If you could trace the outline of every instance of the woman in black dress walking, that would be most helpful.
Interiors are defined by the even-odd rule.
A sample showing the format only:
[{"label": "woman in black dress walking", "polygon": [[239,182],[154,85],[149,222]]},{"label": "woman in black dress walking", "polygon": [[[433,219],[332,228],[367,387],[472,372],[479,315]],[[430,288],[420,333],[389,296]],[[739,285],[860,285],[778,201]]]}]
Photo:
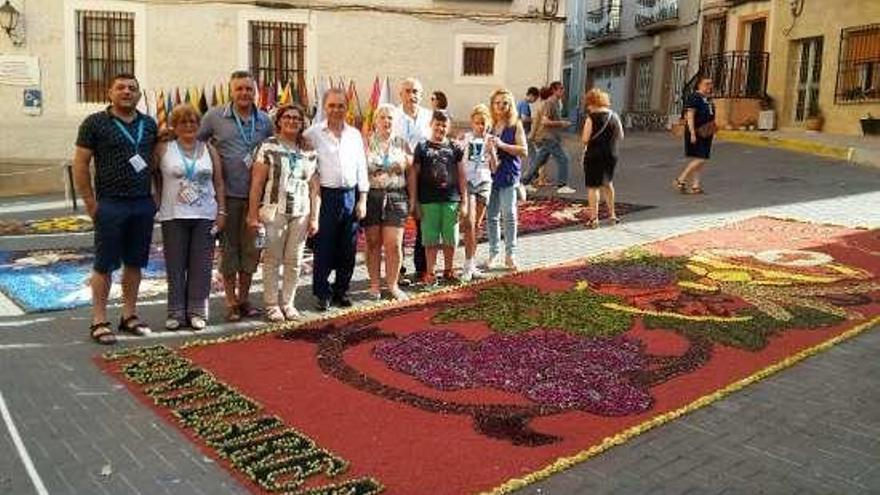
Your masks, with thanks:
[{"label": "woman in black dress walking", "polygon": [[709,98],[713,88],[713,82],[711,78],[701,77],[697,85],[697,89],[688,99],[685,106],[686,112],[686,123],[684,135],[685,143],[685,154],[692,159],[674,182],[674,186],[683,194],[700,194],[704,192],[701,186],[701,174],[706,162],[710,157],[711,148],[713,137],[717,129],[715,122],[715,110],[714,105]]},{"label": "woman in black dress walking", "polygon": [[610,109],[610,99],[609,94],[595,87],[586,93],[585,100],[588,112],[582,135],[584,146],[583,162],[585,181],[587,189],[589,218],[586,228],[593,229],[598,227],[598,206],[600,198],[604,199],[608,210],[610,224],[619,223],[615,210],[615,192],[612,182],[618,158],[618,147],[624,136],[623,127],[617,114]]}]

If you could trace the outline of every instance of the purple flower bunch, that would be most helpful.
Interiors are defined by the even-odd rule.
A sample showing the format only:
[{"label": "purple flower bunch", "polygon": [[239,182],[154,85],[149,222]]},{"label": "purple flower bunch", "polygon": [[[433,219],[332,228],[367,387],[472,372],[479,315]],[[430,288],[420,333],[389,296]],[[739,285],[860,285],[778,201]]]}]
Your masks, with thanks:
[{"label": "purple flower bunch", "polygon": [[535,403],[567,409],[578,409],[604,416],[618,416],[641,412],[652,406],[653,400],[648,390],[634,383],[631,378],[633,373],[644,369],[646,362],[639,342],[623,338],[585,338],[558,331],[536,331],[515,335],[492,335],[478,342],[470,341],[460,334],[445,330],[428,330],[412,334],[395,341],[384,342],[374,349],[374,355],[392,369],[409,375],[433,388],[446,391],[488,387],[520,394]]}]

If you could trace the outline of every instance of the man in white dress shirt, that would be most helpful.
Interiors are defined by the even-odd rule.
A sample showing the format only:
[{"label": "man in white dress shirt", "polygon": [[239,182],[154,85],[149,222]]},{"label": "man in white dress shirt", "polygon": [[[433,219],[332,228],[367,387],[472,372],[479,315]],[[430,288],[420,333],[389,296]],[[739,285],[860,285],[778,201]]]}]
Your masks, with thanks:
[{"label": "man in white dress shirt", "polygon": [[[394,134],[402,137],[407,141],[411,154],[419,142],[428,138],[431,134],[430,124],[432,116],[432,111],[420,105],[423,94],[423,88],[421,82],[415,78],[406,78],[400,84],[399,96],[401,104],[397,108],[397,112],[393,119]],[[416,224],[417,235],[413,251],[413,258],[415,270],[415,280],[420,280],[426,269],[425,251],[421,241],[421,230],[417,219]],[[401,274],[405,271],[402,267]]]},{"label": "man in white dress shirt", "polygon": [[[366,212],[366,200],[369,187],[366,158],[362,138],[359,131],[345,123],[346,97],[342,89],[329,89],[323,96],[323,108],[326,119],[315,124],[303,134],[315,148],[318,162],[316,178],[320,183],[320,195],[313,199],[310,221],[310,232],[317,233],[313,274],[313,292],[318,300],[318,309],[322,311],[329,309],[331,302],[342,307],[348,307],[352,305],[348,292],[355,263],[358,221],[364,217]],[[335,279],[331,288],[329,278],[331,271],[335,271]]]}]

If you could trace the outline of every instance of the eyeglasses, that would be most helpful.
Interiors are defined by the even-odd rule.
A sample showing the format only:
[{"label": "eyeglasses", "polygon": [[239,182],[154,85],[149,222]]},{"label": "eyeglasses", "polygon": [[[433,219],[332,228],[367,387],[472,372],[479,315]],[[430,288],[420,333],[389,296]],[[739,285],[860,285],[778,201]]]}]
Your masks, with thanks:
[{"label": "eyeglasses", "polygon": [[280,117],[280,120],[302,121],[304,120],[302,116],[297,115],[287,114]]},{"label": "eyeglasses", "polygon": [[331,109],[345,109],[347,105],[343,104],[327,104],[326,106]]},{"label": "eyeglasses", "polygon": [[405,88],[404,91],[406,93],[410,93],[417,94],[421,93],[421,90],[413,88]]}]

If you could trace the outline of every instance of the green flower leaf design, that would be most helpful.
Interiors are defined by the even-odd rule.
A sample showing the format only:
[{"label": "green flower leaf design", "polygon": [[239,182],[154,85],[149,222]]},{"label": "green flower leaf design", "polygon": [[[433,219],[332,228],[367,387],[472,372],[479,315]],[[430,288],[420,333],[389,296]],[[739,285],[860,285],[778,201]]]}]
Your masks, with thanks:
[{"label": "green flower leaf design", "polygon": [[545,293],[536,288],[513,284],[500,284],[484,289],[479,293],[475,304],[452,307],[442,311],[433,318],[436,323],[445,323],[459,321],[485,321],[491,329],[499,333],[512,334],[529,331],[538,328],[552,328],[587,336],[614,336],[626,332],[632,324],[632,316],[603,306],[607,302],[621,302],[618,298],[597,294],[588,290],[573,290],[561,292]]},{"label": "green flower leaf design", "polygon": [[713,321],[709,322],[684,320],[670,317],[648,316],[644,318],[645,326],[650,329],[665,329],[679,332],[688,336],[705,338],[717,344],[753,351],[761,350],[767,345],[769,337],[781,330],[790,329],[810,329],[823,327],[841,322],[843,318],[812,309],[794,308],[792,312],[793,318],[788,321],[777,320],[756,309],[742,312],[739,316],[748,316],[752,318],[746,321],[724,322]]}]

